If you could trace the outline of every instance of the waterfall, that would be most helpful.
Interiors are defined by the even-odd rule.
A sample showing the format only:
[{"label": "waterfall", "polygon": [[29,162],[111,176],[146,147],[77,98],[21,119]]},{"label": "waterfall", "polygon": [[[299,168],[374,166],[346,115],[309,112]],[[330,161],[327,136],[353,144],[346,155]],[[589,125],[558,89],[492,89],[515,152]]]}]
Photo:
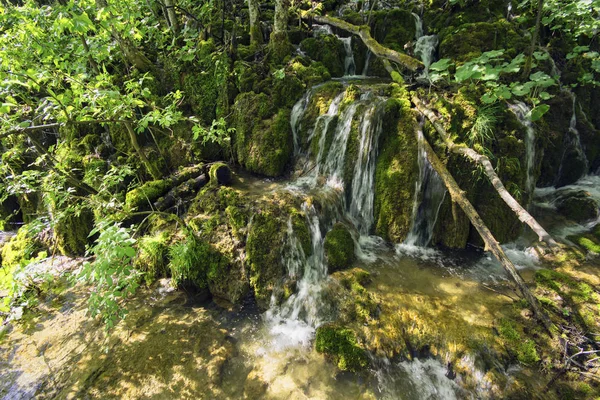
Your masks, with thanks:
[{"label": "waterfall", "polygon": [[299,153],[300,147],[298,140],[298,132],[300,128],[300,124],[301,118],[306,110],[308,104],[312,94],[312,88],[296,103],[292,109],[291,114],[290,120],[291,128],[293,136],[293,144],[294,154],[296,157]]},{"label": "waterfall", "polygon": [[526,129],[525,141],[526,149],[526,187],[528,192],[532,194],[535,187],[535,179],[534,175],[535,163],[535,143],[536,139],[534,127],[531,121],[530,116],[531,109],[522,102],[518,102],[509,106],[510,110],[513,112],[519,121]]},{"label": "waterfall", "polygon": [[[410,246],[426,247],[431,241],[434,229],[442,203],[446,195],[447,190],[440,176],[434,170],[428,160],[423,146],[419,143],[418,165],[419,163],[419,179],[416,184],[415,196],[413,206],[413,222],[410,231],[404,244]],[[419,131],[419,136],[423,135],[422,131]]]},{"label": "waterfall", "polygon": [[333,35],[333,31],[330,25],[323,25],[313,24],[312,27],[313,32],[313,36],[328,35]]},{"label": "waterfall", "polygon": [[356,73],[356,66],[352,48],[352,37],[348,37],[346,38],[339,38],[343,43],[346,54],[345,59],[345,71],[344,76],[354,76]]},{"label": "waterfall", "polygon": [[[326,113],[318,116],[308,141],[316,141],[318,151],[315,157],[315,165],[308,176],[299,179],[288,188],[297,196],[311,197],[302,206],[310,232],[312,247],[311,256],[306,255],[294,230],[291,218],[288,222],[282,261],[291,280],[296,281],[296,292],[279,306],[274,296],[271,301],[271,306],[265,316],[276,347],[286,347],[309,344],[317,326],[325,322],[327,317],[321,297],[322,286],[327,279],[327,267],[324,255],[324,236],[335,222],[343,220],[352,222],[360,235],[367,235],[373,223],[374,185],[378,143],[383,123],[383,99],[373,95],[371,91],[366,91],[355,101],[342,107],[345,93],[339,94],[331,103]],[[357,132],[358,145],[356,159],[353,164],[352,185],[344,180],[348,143],[352,132]],[[301,120],[307,106],[301,100],[294,109],[294,124]],[[328,127],[335,117],[339,120],[334,130]],[[327,142],[331,142],[327,151]]]},{"label": "waterfall", "polygon": [[352,181],[351,200],[349,207],[349,216],[360,234],[365,236],[369,234],[369,230],[373,224],[374,220],[374,194],[376,160],[378,153],[378,146],[379,136],[382,130],[383,119],[381,110],[378,106],[382,100],[374,100],[363,114],[360,128],[359,154],[356,162]]},{"label": "waterfall", "polygon": [[372,56],[372,52],[369,50],[367,50],[366,58],[365,60],[365,64],[362,72],[362,76],[368,76],[368,73],[370,65],[370,61]]},{"label": "waterfall", "polygon": [[411,13],[415,20],[415,26],[416,30],[415,39],[416,40],[420,39],[423,35],[424,34],[423,27],[423,22],[421,18],[418,14],[414,13]]},{"label": "waterfall", "polygon": [[[571,92],[569,92],[572,98],[573,104],[572,106],[573,110],[568,133],[564,136],[564,149],[555,185],[562,186],[566,183],[567,184],[572,183],[589,172],[589,164],[581,140],[580,134],[577,128],[577,115],[576,96]],[[576,176],[576,179],[565,182],[563,180],[565,162],[572,163],[575,157],[580,163],[581,171],[577,171],[579,176]]]},{"label": "waterfall", "polygon": [[422,62],[425,68],[422,77],[427,78],[429,77],[429,67],[432,63],[434,59],[436,49],[439,41],[437,35],[430,35],[426,36],[421,36],[417,41],[415,48],[415,54]]}]

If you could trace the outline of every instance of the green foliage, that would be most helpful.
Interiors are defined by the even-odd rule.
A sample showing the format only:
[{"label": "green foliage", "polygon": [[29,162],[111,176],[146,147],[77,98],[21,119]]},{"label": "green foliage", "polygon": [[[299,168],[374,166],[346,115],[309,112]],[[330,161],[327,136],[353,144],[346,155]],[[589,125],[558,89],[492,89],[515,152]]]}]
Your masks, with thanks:
[{"label": "green foliage", "polygon": [[140,273],[134,269],[131,262],[136,254],[135,244],[136,240],[132,237],[130,229],[124,228],[117,223],[110,223],[104,222],[97,225],[92,234],[99,234],[96,244],[90,248],[89,254],[94,257],[94,261],[86,261],[83,265],[78,277],[79,280],[93,286],[93,290],[88,301],[90,313],[92,317],[100,316],[104,322],[107,329],[113,328],[118,322],[126,316],[127,312],[122,303],[126,298],[134,294],[139,285]]},{"label": "green foliage", "polygon": [[193,135],[193,140],[200,140],[203,146],[209,143],[215,143],[224,148],[233,160],[233,149],[231,143],[231,139],[235,132],[235,128],[227,127],[227,122],[222,117],[217,120],[213,120],[211,127],[207,129],[197,124],[192,127]]},{"label": "green foliage", "polygon": [[497,122],[497,108],[490,106],[484,106],[477,109],[477,117],[467,136],[467,141],[469,145],[478,144],[485,147],[494,139],[494,128]]}]

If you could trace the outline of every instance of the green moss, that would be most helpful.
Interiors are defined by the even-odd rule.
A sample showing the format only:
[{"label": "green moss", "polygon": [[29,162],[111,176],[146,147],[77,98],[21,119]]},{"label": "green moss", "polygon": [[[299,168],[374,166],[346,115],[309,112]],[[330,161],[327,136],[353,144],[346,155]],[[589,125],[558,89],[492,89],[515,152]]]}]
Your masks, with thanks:
[{"label": "green moss", "polygon": [[375,217],[377,234],[390,241],[402,243],[409,231],[412,220],[412,204],[414,197],[415,183],[418,178],[418,173],[416,133],[416,119],[410,108],[410,102],[407,94],[397,86],[395,98],[387,101],[381,141],[381,151],[377,161],[375,184]]},{"label": "green moss", "polygon": [[209,281],[218,279],[226,264],[226,260],[207,243],[189,235],[184,240],[169,247],[169,267],[174,284],[179,287],[194,287],[200,289],[204,289],[208,287]]},{"label": "green moss", "polygon": [[337,365],[340,370],[358,371],[364,369],[368,364],[368,360],[365,350],[358,345],[354,334],[351,330],[332,324],[328,324],[318,328],[316,333],[315,346],[317,352],[323,353],[332,358],[333,362]]},{"label": "green moss", "polygon": [[345,51],[343,43],[334,35],[321,35],[315,38],[308,38],[302,41],[300,45],[301,49],[312,59],[321,63],[329,72],[332,77],[343,77],[345,70]]},{"label": "green moss", "polygon": [[235,146],[239,163],[250,171],[264,175],[273,177],[282,175],[291,158],[293,147],[290,123],[290,109],[282,109],[270,118],[272,111],[271,102],[266,94],[245,93],[237,97],[234,109],[234,125],[236,129]]},{"label": "green moss", "polygon": [[283,232],[285,232],[285,227],[282,221],[275,216],[272,211],[264,210],[254,215],[251,223],[249,229],[246,248],[249,268],[250,283],[254,290],[255,297],[259,305],[267,306],[271,294],[282,277],[285,272],[281,263],[281,250],[283,243]]},{"label": "green moss", "polygon": [[333,272],[342,269],[349,268],[355,260],[355,244],[351,234],[343,224],[338,223],[325,235],[324,247],[325,255],[327,262],[329,272]]},{"label": "green moss", "polygon": [[170,182],[167,180],[154,180],[146,183],[130,191],[126,195],[126,206],[131,210],[149,208],[151,204],[165,194],[166,194],[170,187]]},{"label": "green moss", "polygon": [[144,278],[147,284],[150,284],[158,278],[167,276],[168,266],[169,242],[169,236],[167,232],[162,232],[158,234],[141,238],[138,242],[138,250],[134,265],[137,269],[145,273]]},{"label": "green moss", "polygon": [[241,208],[236,206],[226,206],[225,212],[229,224],[234,234],[238,239],[242,239],[244,231],[248,224],[249,220],[247,212]]},{"label": "green moss", "polygon": [[465,23],[455,28],[451,27],[442,32],[440,47],[440,58],[450,58],[457,61],[466,61],[478,56],[483,52],[498,49],[507,49],[509,56],[515,56],[526,48],[528,44],[526,38],[516,32],[510,23],[503,18],[495,22],[487,22]]},{"label": "green moss", "polygon": [[[320,115],[326,114],[334,98],[344,90],[344,86],[339,82],[330,82],[313,89],[313,93],[308,103],[305,111],[300,123],[300,128],[298,134],[299,145],[305,149],[308,144],[308,137],[315,127],[317,120]],[[326,155],[329,147],[333,139],[333,133],[337,124],[337,119],[330,122],[326,147],[326,152],[323,154]],[[311,141],[316,145],[320,134]],[[314,147],[312,152],[317,155],[318,148]]]},{"label": "green moss", "polygon": [[397,51],[404,52],[404,46],[408,43],[414,41],[416,36],[416,29],[415,20],[410,10],[394,9],[374,12],[372,16],[372,30],[374,38],[379,41],[382,45]]},{"label": "green moss", "polygon": [[88,208],[83,208],[73,212],[62,215],[55,221],[54,228],[54,236],[56,244],[61,254],[71,256],[82,256],[86,253],[86,248],[89,243],[89,235],[94,226],[94,214],[92,210]]},{"label": "green moss", "polygon": [[34,257],[38,252],[43,250],[43,247],[37,238],[35,231],[30,225],[23,225],[16,234],[2,249],[2,268],[13,268]]},{"label": "green moss", "polygon": [[175,87],[182,90],[185,94],[186,99],[194,114],[206,125],[210,125],[215,118],[225,115],[228,101],[228,88],[227,81],[229,60],[226,52],[218,52],[213,41],[199,41],[195,59],[192,65],[174,66],[176,72]]},{"label": "green moss", "polygon": [[269,49],[269,57],[270,61],[277,65],[282,63],[294,52],[294,48],[289,39],[287,32],[281,32],[277,33],[273,32],[270,36]]},{"label": "green moss", "polygon": [[536,348],[535,342],[529,339],[523,340],[521,334],[517,329],[516,325],[511,321],[507,319],[501,319],[498,331],[508,348],[516,354],[518,360],[522,363],[528,365],[534,364],[540,361],[540,358]]},{"label": "green moss", "polygon": [[303,57],[296,57],[288,66],[286,70],[292,72],[303,82],[306,87],[312,87],[322,82],[328,81],[331,77],[330,73],[324,65],[320,62],[312,62],[308,59]]}]

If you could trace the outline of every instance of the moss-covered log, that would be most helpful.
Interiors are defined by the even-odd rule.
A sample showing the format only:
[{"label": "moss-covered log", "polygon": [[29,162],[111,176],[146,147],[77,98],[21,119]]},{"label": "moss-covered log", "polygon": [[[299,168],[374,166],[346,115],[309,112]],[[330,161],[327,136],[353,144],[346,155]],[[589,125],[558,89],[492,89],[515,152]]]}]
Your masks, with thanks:
[{"label": "moss-covered log", "polygon": [[370,29],[368,26],[357,26],[336,18],[325,16],[315,16],[313,20],[321,24],[325,24],[330,25],[356,35],[360,37],[369,50],[378,57],[397,63],[407,70],[414,72],[423,68],[423,64],[418,60],[407,55],[388,48],[382,45],[371,36]]},{"label": "moss-covered log", "polygon": [[412,101],[420,112],[427,117],[444,141],[449,150],[456,154],[462,155],[478,165],[482,166],[487,177],[494,188],[503,200],[517,216],[519,220],[528,225],[538,236],[539,240],[544,242],[551,246],[556,246],[557,244],[547,231],[539,224],[532,215],[520,205],[508,191],[496,173],[488,157],[480,154],[471,148],[464,145],[457,145],[438,121],[437,117],[433,111],[427,108],[421,100],[417,97],[413,96]]},{"label": "moss-covered log", "polygon": [[542,323],[546,330],[552,335],[552,323],[541,307],[538,301],[529,290],[526,284],[510,259],[507,257],[502,248],[473,206],[450,173],[446,168],[424,137],[420,129],[417,133],[417,139],[424,149],[428,159],[433,168],[441,177],[451,196],[452,201],[460,206],[467,216],[472,224],[478,232],[483,240],[487,251],[491,251],[494,256],[513,280],[526,300],[529,304],[538,320]]}]

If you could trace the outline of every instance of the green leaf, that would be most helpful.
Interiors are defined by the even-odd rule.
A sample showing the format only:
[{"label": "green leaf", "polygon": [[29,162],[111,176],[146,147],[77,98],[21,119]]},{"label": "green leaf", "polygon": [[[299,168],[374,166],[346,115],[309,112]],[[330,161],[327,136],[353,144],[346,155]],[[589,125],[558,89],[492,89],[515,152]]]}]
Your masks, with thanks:
[{"label": "green leaf", "polygon": [[536,107],[531,110],[531,115],[530,117],[533,122],[540,120],[543,116],[545,114],[549,111],[550,107],[550,106],[546,104],[543,104]]},{"label": "green leaf", "polygon": [[445,58],[431,64],[429,68],[430,71],[437,71],[439,72],[447,70],[453,63],[452,63],[451,59]]}]

